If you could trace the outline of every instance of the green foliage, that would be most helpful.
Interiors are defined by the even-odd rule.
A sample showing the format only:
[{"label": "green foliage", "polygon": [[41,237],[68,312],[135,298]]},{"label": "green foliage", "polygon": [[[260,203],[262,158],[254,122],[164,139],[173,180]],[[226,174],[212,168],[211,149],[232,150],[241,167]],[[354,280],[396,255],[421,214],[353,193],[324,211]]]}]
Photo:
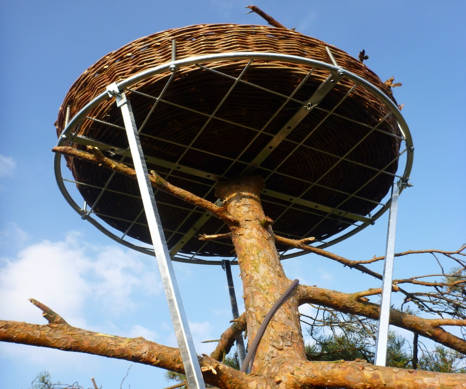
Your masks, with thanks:
[{"label": "green foliage", "polygon": [[74,383],[70,385],[66,384],[62,384],[58,382],[54,383],[49,372],[47,371],[42,371],[35,377],[31,384],[31,389],[83,389],[78,383]]},{"label": "green foliage", "polygon": [[[319,361],[354,360],[361,359],[373,364],[375,354],[373,338],[362,330],[346,329],[344,332],[327,335],[320,335],[312,337],[316,343],[306,346],[306,354],[309,360]],[[418,362],[418,368],[424,370],[440,372],[466,372],[465,364],[466,356],[454,351],[441,346],[436,346],[433,350],[429,350],[424,346]],[[402,368],[413,368],[413,356],[412,349],[405,338],[390,332],[387,347],[387,366]]]},{"label": "green foliage", "polygon": [[466,356],[456,351],[445,348],[446,347],[437,346],[433,352],[426,355],[419,361],[420,368],[426,370],[444,372],[466,373],[466,369],[465,362]]},{"label": "green foliage", "polygon": [[31,389],[53,389],[53,382],[52,384],[50,373],[46,371],[43,371],[38,374],[32,382],[31,385]]}]

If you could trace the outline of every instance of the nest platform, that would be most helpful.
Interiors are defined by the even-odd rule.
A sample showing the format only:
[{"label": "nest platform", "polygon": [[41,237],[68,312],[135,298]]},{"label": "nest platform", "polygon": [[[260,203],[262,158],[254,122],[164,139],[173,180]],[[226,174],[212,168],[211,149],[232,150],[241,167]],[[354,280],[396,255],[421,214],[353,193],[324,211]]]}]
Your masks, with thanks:
[{"label": "nest platform", "polygon": [[[132,164],[120,111],[113,99],[104,97],[107,86],[113,82],[122,83],[133,108],[148,166],[174,184],[215,202],[214,189],[216,182],[248,174],[261,175],[265,180],[263,203],[266,214],[275,220],[273,228],[278,234],[296,239],[313,236],[324,246],[345,238],[375,221],[387,208],[386,196],[397,176],[401,144],[406,141],[406,133],[400,132],[401,119],[390,89],[368,67],[338,48],[291,30],[264,26],[223,24],[219,25],[198,25],[165,31],[142,38],[106,55],[82,74],[69,90],[60,109],[56,125],[61,144],[84,148],[88,145],[97,146],[107,155],[128,165]],[[150,239],[136,181],[75,158],[67,157],[66,161],[73,177],[63,180],[61,168],[58,177],[62,191],[72,192],[65,188],[65,181],[75,185],[87,204],[78,208],[70,194],[64,194],[77,211],[111,236],[132,247],[138,247],[137,241],[149,243]],[[191,261],[208,256],[231,257],[235,255],[230,241],[199,241],[196,235],[227,232],[221,222],[167,194],[158,191],[156,198],[167,242],[174,259]],[[400,177],[406,179],[410,169],[409,163]]]}]

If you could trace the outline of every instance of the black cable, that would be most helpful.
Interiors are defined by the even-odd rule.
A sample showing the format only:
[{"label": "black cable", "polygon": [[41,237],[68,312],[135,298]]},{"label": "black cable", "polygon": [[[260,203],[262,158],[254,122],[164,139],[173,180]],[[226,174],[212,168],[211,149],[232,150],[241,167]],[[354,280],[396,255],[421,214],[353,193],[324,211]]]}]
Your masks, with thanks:
[{"label": "black cable", "polygon": [[269,311],[265,317],[259,329],[243,362],[241,370],[243,372],[249,372],[254,360],[257,348],[266,329],[270,321],[273,316],[283,303],[285,303],[288,298],[291,297],[292,293],[299,283],[299,280],[295,279],[292,283],[282,295],[276,302]]}]

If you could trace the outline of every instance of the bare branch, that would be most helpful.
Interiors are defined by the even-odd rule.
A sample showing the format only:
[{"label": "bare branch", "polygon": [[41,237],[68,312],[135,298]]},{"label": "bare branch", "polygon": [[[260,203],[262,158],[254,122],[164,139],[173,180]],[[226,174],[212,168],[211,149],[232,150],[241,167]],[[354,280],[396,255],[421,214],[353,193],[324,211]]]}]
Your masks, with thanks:
[{"label": "bare branch", "polygon": [[187,381],[185,380],[183,381],[178,383],[170,386],[168,387],[163,388],[165,389],[174,389],[179,388],[183,386],[187,385]]},{"label": "bare branch", "polygon": [[[434,253],[446,255],[448,256],[457,254],[464,255],[463,251],[466,249],[466,245],[462,245],[458,250],[450,251],[434,249],[418,250],[409,250],[402,252],[393,254],[395,257],[399,257],[404,256],[416,254],[432,254]],[[385,259],[385,256],[374,256],[373,258],[366,260],[356,260],[352,263],[359,264],[368,264],[376,262]]]},{"label": "bare branch", "polygon": [[69,325],[63,318],[51,309],[44,304],[30,297],[29,301],[34,305],[43,311],[42,316],[51,324],[58,324]]},{"label": "bare branch", "polygon": [[338,255],[316,247],[306,245],[302,240],[297,240],[283,237],[275,234],[275,239],[279,242],[286,245],[304,250],[315,253],[322,256],[338,262],[346,266],[353,268],[370,275],[381,280],[382,276],[378,273],[371,270],[366,267],[359,264],[354,261],[348,259]]},{"label": "bare branch", "polygon": [[207,234],[201,234],[198,236],[198,240],[204,241],[220,239],[231,238],[231,232],[227,233],[222,233],[209,235]]},{"label": "bare branch", "polygon": [[245,8],[248,8],[253,12],[257,14],[263,18],[271,25],[278,28],[285,28],[286,30],[286,27],[284,26],[269,15],[263,11],[258,7],[253,5],[248,6]]},{"label": "bare branch", "polygon": [[[128,338],[93,332],[66,325],[42,325],[0,320],[0,340],[8,342],[39,346],[69,351],[81,352],[131,361],[174,371],[184,373],[183,364],[178,349],[162,345],[147,340],[141,337],[137,338]],[[247,387],[252,378],[207,356],[200,357],[200,363],[204,378],[207,383],[223,388],[227,387],[225,382],[233,382],[238,387]],[[217,374],[212,373],[213,368]]]},{"label": "bare branch", "polygon": [[239,317],[238,317],[228,329],[224,331],[214,351],[209,355],[213,358],[219,361],[223,359],[223,356],[227,354],[230,350],[237,336],[243,332],[246,328],[246,317],[244,313]]},{"label": "bare branch", "polygon": [[[156,172],[152,170],[149,175],[150,183],[156,188],[162,190],[186,202],[204,209],[223,221],[228,225],[236,225],[237,221],[223,208],[190,192],[171,184],[160,176]],[[134,169],[124,164],[107,157],[97,148],[89,145],[88,148],[91,152],[86,152],[70,146],[58,146],[51,149],[55,152],[74,157],[93,163],[100,165],[116,172],[127,176],[136,179],[136,173]]]}]

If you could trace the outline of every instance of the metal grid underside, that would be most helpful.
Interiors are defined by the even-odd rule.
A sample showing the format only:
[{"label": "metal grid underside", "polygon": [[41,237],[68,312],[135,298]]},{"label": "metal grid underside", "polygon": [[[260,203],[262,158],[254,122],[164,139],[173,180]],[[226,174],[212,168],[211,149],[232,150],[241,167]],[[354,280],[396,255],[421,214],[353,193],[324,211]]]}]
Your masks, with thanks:
[{"label": "metal grid underside", "polygon": [[[362,122],[338,112],[339,105],[361,86],[353,82],[343,97],[330,107],[323,107],[318,105],[345,76],[330,70],[328,76],[307,100],[296,99],[296,95],[312,75],[314,67],[288,95],[242,79],[250,67],[254,66],[254,57],[250,57],[236,76],[209,67],[208,63],[195,63],[197,67],[218,77],[232,81],[230,87],[212,111],[206,112],[171,100],[166,97],[177,71],[170,75],[158,94],[154,95],[127,87],[128,95],[146,99],[150,103],[138,130],[141,139],[148,138],[183,149],[176,161],[168,161],[146,151],[147,164],[167,179],[181,186],[183,182],[189,182],[199,188],[197,195],[212,199],[215,183],[228,176],[233,168],[245,175],[253,168],[265,178],[265,188],[262,199],[265,209],[275,206],[280,211],[274,218],[276,225],[283,218],[295,213],[319,219],[302,235],[296,236],[285,231],[275,230],[277,234],[298,239],[311,236],[314,230],[324,223],[338,221],[341,225],[340,231],[352,227],[349,231],[334,234],[331,239],[321,235],[318,247],[325,247],[349,236],[375,221],[387,209],[389,200],[377,201],[360,194],[365,187],[382,174],[405,181],[407,177],[391,172],[390,167],[397,163],[403,154],[412,152],[412,144],[407,144],[402,134],[393,134],[380,128],[392,113],[388,114],[375,125]],[[219,264],[214,260],[209,260],[199,254],[209,242],[203,243],[196,252],[182,253],[183,246],[194,236],[203,232],[202,228],[212,217],[199,209],[171,201],[164,193],[157,193],[157,202],[175,211],[179,209],[185,213],[183,220],[174,226],[164,226],[165,235],[171,249],[172,259],[186,262]],[[221,117],[222,108],[239,85],[246,85],[279,98],[282,102],[266,123],[260,129]],[[106,192],[130,198],[139,198],[137,193],[120,192],[110,188],[116,173],[111,172],[103,185],[92,185],[85,182],[59,177],[60,181],[78,185],[82,188],[88,186],[100,191],[93,204],[87,204],[79,210],[83,217],[120,242],[144,252],[152,252],[147,246],[134,244],[127,236],[135,226],[147,227],[142,206],[134,218],[118,218],[129,226],[124,231],[116,233],[96,220],[93,215],[108,220],[117,217],[95,211]],[[144,132],[152,115],[157,114],[158,104],[165,104],[182,111],[186,111],[205,118],[204,123],[194,138],[185,143],[155,136]],[[341,156],[305,143],[331,117],[357,124],[369,130]],[[230,156],[214,153],[196,145],[196,141],[202,137],[204,131],[214,120],[255,133],[238,154]],[[402,148],[398,155],[384,167],[371,166],[351,158],[350,154],[373,133],[399,138]],[[280,169],[295,154],[298,149],[335,158],[334,163],[319,177],[311,180],[289,174]],[[342,163],[358,166],[366,171],[368,179],[349,193],[325,184],[325,176]],[[117,160],[130,164],[131,160],[129,150],[121,145],[108,144],[96,139],[74,135],[65,140],[76,144],[96,146]],[[184,157],[192,151],[201,156],[221,161],[222,169],[197,169],[183,163]],[[291,102],[300,108],[279,131],[269,132],[269,125]],[[297,140],[290,135],[299,124],[300,117],[306,117],[318,114],[319,120],[303,139]],[[314,187],[326,190],[340,200],[335,205],[329,206],[311,201],[308,195]],[[276,192],[267,185],[275,179],[290,180],[305,189],[293,194]],[[354,199],[375,206],[369,215],[359,215],[345,210],[345,204]],[[269,167],[264,162],[277,146],[285,144],[292,150],[275,166]],[[259,137],[265,135],[271,140],[257,152],[254,158],[245,160],[244,156]],[[95,117],[85,116],[100,127],[104,126],[113,131],[125,131],[120,122],[111,123]],[[231,247],[231,256],[235,257],[231,242],[218,240],[215,244]],[[219,224],[219,228],[208,233],[218,233],[226,230]],[[284,252],[282,257],[298,256],[301,252],[288,254]]]}]

